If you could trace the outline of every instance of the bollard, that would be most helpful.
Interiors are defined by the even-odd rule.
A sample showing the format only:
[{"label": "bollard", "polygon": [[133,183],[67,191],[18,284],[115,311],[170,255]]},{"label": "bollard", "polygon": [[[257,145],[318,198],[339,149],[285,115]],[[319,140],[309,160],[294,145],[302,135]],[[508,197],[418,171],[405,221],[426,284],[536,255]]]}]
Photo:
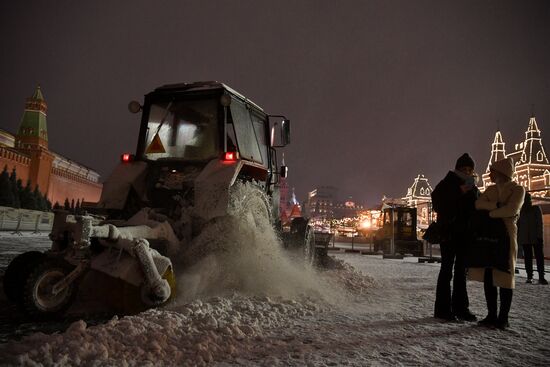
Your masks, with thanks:
[{"label": "bollard", "polygon": [[35,229],[33,233],[34,234],[40,234],[39,227],[39,225],[41,217],[41,213],[39,213],[38,215],[37,213],[35,225]]},{"label": "bollard", "polygon": [[22,236],[22,232],[21,234],[20,229],[23,213],[21,212],[20,211],[18,218],[18,222],[15,229],[12,233],[12,234],[16,234],[20,236]]}]

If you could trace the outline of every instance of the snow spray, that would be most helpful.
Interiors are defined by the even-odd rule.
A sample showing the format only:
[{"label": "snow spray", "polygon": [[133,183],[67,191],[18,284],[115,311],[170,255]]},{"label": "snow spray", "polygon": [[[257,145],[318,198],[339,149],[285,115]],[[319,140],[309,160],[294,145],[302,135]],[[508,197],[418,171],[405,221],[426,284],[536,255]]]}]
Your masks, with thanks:
[{"label": "snow spray", "polygon": [[236,292],[247,295],[276,296],[287,298],[315,298],[332,303],[342,298],[343,289],[330,283],[313,268],[304,264],[303,260],[294,258],[282,247],[281,242],[266,215],[257,215],[266,209],[264,200],[250,200],[258,195],[258,190],[253,185],[246,184],[237,186],[238,194],[232,196],[230,205],[232,215],[217,219],[208,224],[183,255],[188,258],[199,258],[198,262],[190,266],[178,278],[178,302],[186,302],[194,299],[228,295]]}]

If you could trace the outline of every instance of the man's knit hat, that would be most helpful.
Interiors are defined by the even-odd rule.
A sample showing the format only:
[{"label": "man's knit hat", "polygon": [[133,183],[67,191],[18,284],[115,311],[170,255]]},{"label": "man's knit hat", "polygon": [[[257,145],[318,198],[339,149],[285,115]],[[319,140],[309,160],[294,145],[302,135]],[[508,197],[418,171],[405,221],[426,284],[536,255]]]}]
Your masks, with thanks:
[{"label": "man's knit hat", "polygon": [[512,159],[511,158],[507,158],[495,162],[490,166],[490,170],[492,170],[500,173],[504,175],[509,178],[512,178],[514,174],[514,163]]},{"label": "man's knit hat", "polygon": [[464,153],[463,155],[459,157],[456,163],[455,168],[455,169],[459,169],[463,167],[468,167],[475,168],[475,163],[473,159],[467,154],[469,153]]}]

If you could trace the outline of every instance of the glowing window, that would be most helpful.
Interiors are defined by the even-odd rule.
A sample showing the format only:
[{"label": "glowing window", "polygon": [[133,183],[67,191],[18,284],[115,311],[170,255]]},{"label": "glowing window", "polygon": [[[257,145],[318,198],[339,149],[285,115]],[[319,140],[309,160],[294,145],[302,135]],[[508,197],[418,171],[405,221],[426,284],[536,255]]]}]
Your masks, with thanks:
[{"label": "glowing window", "polygon": [[[150,110],[147,134],[145,138],[145,155],[147,159],[153,160],[174,158],[178,159],[201,160],[211,159],[217,157],[218,153],[217,106],[217,100],[213,99],[206,100],[174,101],[153,104]],[[156,149],[149,149],[155,144]]]}]

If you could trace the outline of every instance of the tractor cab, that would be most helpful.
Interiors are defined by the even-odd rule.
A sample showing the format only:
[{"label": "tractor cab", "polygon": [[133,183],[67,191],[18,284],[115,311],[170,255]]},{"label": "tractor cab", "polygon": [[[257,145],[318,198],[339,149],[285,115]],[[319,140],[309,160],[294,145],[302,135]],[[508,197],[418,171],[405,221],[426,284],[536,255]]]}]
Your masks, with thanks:
[{"label": "tractor cab", "polygon": [[381,216],[382,224],[376,235],[377,238],[389,238],[393,235],[396,240],[416,240],[417,238],[416,228],[417,224],[417,209],[408,207],[394,207],[392,208],[385,208]]},{"label": "tractor cab", "polygon": [[[142,111],[142,119],[136,155],[134,159],[145,161],[159,171],[167,172],[171,176],[188,176],[192,173],[198,174],[211,160],[218,160],[229,164],[239,161],[243,162],[242,174],[264,184],[268,192],[278,179],[277,158],[275,148],[287,145],[290,141],[290,121],[282,116],[269,116],[256,104],[224,84],[215,82],[198,82],[189,84],[176,84],[163,86],[146,95],[143,106],[136,102],[131,102],[129,107],[132,112]],[[167,177],[167,182],[175,181]],[[280,172],[286,173],[286,168]]]},{"label": "tractor cab", "polygon": [[[160,87],[145,95],[143,105],[135,101],[129,103],[129,111],[142,114],[136,153],[122,155],[122,162],[104,186],[100,207],[120,211],[120,218],[129,218],[142,207],[169,208],[179,205],[175,197],[185,198],[190,206],[198,201],[210,201],[208,190],[225,195],[235,181],[253,182],[268,196],[277,195],[276,185],[280,176],[286,176],[287,168],[278,166],[277,149],[290,143],[290,121],[283,116],[267,115],[262,108],[241,94],[224,84],[216,82],[198,82],[186,84],[173,84]],[[204,215],[209,218],[214,213],[221,215],[221,211],[205,209]]]},{"label": "tractor cab", "polygon": [[412,254],[420,257],[423,253],[423,243],[417,239],[417,209],[403,206],[393,206],[382,209],[381,222],[380,227],[375,234],[374,247],[375,252],[381,252],[385,255],[394,255],[395,253],[404,254]]}]

